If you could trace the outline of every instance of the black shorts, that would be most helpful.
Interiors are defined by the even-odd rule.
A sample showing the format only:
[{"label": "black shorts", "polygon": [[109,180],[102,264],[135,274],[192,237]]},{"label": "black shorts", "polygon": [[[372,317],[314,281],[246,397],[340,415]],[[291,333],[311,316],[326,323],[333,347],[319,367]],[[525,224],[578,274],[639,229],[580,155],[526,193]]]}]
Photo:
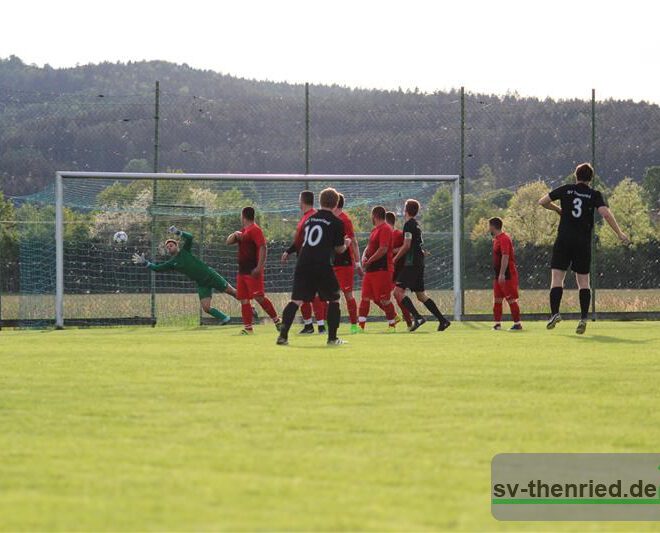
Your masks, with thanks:
[{"label": "black shorts", "polygon": [[297,268],[294,273],[292,296],[292,301],[302,301],[307,302],[312,301],[317,294],[322,301],[337,301],[340,297],[340,290],[338,282],[332,266],[328,265],[326,266],[318,266],[312,267],[308,266]]},{"label": "black shorts", "polygon": [[425,290],[424,279],[424,266],[420,265],[406,265],[401,270],[397,276],[395,282],[396,286],[404,289],[408,289],[414,292],[422,292]]},{"label": "black shorts", "polygon": [[559,236],[554,243],[551,262],[551,268],[560,270],[567,271],[570,266],[574,273],[583,274],[589,274],[591,263],[591,236],[588,237],[572,238],[564,236]]}]

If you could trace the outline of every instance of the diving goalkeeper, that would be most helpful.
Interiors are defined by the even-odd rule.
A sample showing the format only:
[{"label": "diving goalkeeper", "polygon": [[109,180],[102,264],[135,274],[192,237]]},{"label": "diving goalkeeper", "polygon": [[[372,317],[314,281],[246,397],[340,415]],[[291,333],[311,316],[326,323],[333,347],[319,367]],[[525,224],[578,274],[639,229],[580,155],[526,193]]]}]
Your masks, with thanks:
[{"label": "diving goalkeeper", "polygon": [[174,226],[170,226],[169,232],[181,237],[183,243],[182,247],[175,239],[168,239],[165,243],[165,247],[171,258],[165,262],[155,263],[146,259],[144,254],[133,254],[133,263],[137,265],[143,265],[155,272],[175,271],[183,274],[196,283],[201,307],[204,312],[220,320],[221,325],[228,324],[231,320],[229,316],[211,305],[213,289],[226,293],[236,298],[236,289],[229,284],[225,279],[212,268],[191,253],[193,238],[192,234],[180,230]]}]

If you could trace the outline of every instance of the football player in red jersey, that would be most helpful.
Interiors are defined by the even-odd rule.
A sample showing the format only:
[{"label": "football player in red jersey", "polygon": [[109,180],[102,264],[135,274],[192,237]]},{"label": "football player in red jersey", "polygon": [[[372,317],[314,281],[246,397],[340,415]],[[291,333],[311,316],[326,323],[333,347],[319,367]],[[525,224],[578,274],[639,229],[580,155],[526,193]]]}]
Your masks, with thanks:
[{"label": "football player in red jersey", "polygon": [[264,280],[264,272],[267,255],[267,247],[265,238],[262,230],[255,222],[255,212],[254,207],[243,207],[241,214],[242,230],[235,232],[228,236],[226,243],[229,245],[238,244],[237,299],[241,300],[241,311],[244,327],[242,334],[253,334],[253,312],[250,300],[255,299],[273,321],[279,332],[281,321],[272,303],[265,293]]},{"label": "football player in red jersey", "polygon": [[371,215],[374,227],[371,233],[367,247],[362,255],[362,265],[365,270],[362,286],[362,297],[359,308],[359,325],[364,331],[371,301],[378,302],[386,315],[389,325],[388,332],[394,332],[397,319],[397,315],[391,299],[392,287],[392,228],[385,222],[385,207],[377,206],[372,209]]},{"label": "football player in red jersey", "polygon": [[[293,243],[283,254],[281,259],[282,263],[287,263],[289,255],[299,252],[302,246],[303,240],[303,229],[308,218],[317,213],[317,211],[314,207],[314,192],[306,190],[301,192],[299,198],[299,204],[302,215],[298,223]],[[301,313],[304,323],[304,328],[298,333],[303,334],[314,334],[314,329],[312,315],[312,307],[317,321],[319,334],[325,333],[325,320],[327,312],[327,303],[322,301],[316,296],[312,302],[304,302],[301,307]]]},{"label": "football player in red jersey", "polygon": [[360,255],[359,246],[356,239],[352,222],[350,218],[343,209],[345,204],[345,198],[343,194],[339,194],[339,201],[333,213],[343,222],[345,236],[351,239],[351,245],[344,253],[335,255],[334,264],[333,268],[341,290],[345,299],[350,321],[352,334],[359,333],[357,303],[353,295],[355,270],[362,276],[362,268],[359,261]]},{"label": "football player in red jersey", "polygon": [[503,230],[502,218],[494,217],[489,220],[489,231],[493,238],[493,267],[495,274],[495,278],[493,282],[494,300],[493,308],[495,324],[493,330],[500,330],[503,311],[503,299],[507,300],[514,323],[510,330],[522,330],[520,310],[518,303],[518,277],[512,240]]}]

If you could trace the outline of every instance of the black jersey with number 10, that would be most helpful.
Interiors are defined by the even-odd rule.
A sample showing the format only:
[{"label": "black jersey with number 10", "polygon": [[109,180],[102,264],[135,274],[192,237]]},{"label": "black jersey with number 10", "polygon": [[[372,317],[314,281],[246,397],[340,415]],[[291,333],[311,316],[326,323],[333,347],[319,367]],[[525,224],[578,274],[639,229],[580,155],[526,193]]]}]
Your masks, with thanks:
[{"label": "black jersey with number 10", "polygon": [[548,194],[552,201],[560,200],[561,207],[562,211],[559,228],[559,235],[576,236],[586,236],[590,235],[593,227],[594,219],[594,209],[608,205],[603,197],[602,193],[592,188],[587,183],[577,183],[564,185],[555,189]]},{"label": "black jersey with number 10", "polygon": [[340,246],[344,244],[344,229],[342,221],[338,218],[330,211],[322,209],[307,219],[302,229],[302,244],[297,263],[298,266],[324,266],[331,265],[334,259],[335,253],[335,247]]}]

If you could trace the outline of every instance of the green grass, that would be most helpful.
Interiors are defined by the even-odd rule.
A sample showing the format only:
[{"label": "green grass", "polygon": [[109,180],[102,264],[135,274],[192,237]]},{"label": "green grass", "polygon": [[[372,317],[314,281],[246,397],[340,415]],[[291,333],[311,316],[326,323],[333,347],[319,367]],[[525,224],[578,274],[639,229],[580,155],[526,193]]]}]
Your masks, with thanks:
[{"label": "green grass", "polygon": [[[490,460],[499,452],[656,452],[660,438],[657,368],[660,351],[659,323],[591,323],[585,337],[573,335],[574,323],[564,322],[552,333],[536,322],[520,333],[490,331],[487,324],[457,324],[441,335],[429,324],[416,334],[382,335],[383,324],[373,324],[369,334],[350,337],[348,346],[328,349],[321,338],[291,338],[291,347],[276,347],[274,329],[262,325],[254,337],[239,337],[237,328],[221,329],[128,328],[55,331],[0,332],[0,530],[112,530],[361,529],[380,530],[629,529],[631,524],[499,523],[490,516]],[[635,522],[634,529],[654,526]]]}]

